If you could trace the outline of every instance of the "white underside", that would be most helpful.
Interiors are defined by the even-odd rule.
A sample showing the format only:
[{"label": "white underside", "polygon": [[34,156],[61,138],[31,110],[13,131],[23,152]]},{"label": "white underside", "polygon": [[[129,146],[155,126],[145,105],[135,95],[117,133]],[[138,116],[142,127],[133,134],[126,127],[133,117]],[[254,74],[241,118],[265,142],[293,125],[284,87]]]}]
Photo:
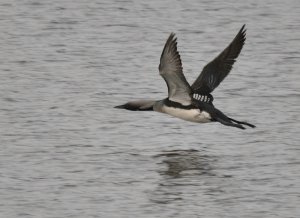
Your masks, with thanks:
[{"label": "white underside", "polygon": [[211,117],[208,113],[204,111],[200,111],[200,109],[189,109],[189,110],[178,108],[163,106],[161,113],[162,112],[178,118],[188,121],[200,123],[204,123],[211,122]]}]

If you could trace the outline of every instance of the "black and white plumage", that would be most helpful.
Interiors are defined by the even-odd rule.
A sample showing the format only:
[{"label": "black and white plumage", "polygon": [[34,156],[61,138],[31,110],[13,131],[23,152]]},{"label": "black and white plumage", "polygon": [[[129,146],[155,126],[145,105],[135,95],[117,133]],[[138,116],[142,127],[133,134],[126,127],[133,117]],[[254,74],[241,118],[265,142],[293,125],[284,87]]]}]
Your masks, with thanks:
[{"label": "black and white plumage", "polygon": [[239,32],[230,44],[213,60],[205,66],[199,76],[191,86],[188,83],[183,73],[181,58],[177,49],[177,39],[172,32],[167,40],[161,55],[159,67],[159,72],[160,74],[166,82],[168,89],[168,97],[162,100],[149,100],[131,101],[125,104],[117,106],[115,107],[136,111],[155,111],[168,114],[175,117],[185,120],[198,123],[219,122],[225,125],[245,129],[244,125],[254,128],[255,126],[249,123],[236,120],[228,117],[219,110],[213,106],[213,101],[214,99],[211,93],[224,79],[229,73],[245,42],[245,38],[246,34],[245,25],[243,25]]}]

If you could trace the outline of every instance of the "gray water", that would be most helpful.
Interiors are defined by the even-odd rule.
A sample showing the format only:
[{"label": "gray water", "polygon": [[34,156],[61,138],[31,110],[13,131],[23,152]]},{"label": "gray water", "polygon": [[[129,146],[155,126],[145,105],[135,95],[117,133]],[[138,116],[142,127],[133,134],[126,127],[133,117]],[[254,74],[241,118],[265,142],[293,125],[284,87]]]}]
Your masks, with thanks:
[{"label": "gray water", "polygon": [[[132,217],[143,218],[165,217],[246,218],[262,217],[295,218],[300,216],[300,98],[300,4],[298,0],[283,1],[275,0],[253,1],[143,1],[83,1],[79,0],[51,1],[25,0],[0,3],[0,204],[0,218],[23,217],[92,217],[115,218]],[[242,52],[231,73],[214,92],[215,106],[234,118],[255,124],[258,128],[243,130],[224,126],[218,123],[195,124],[153,112],[133,112],[112,108],[129,100],[144,98],[163,99],[167,94],[166,85],[158,73],[158,62],[164,43],[170,32],[176,32],[185,74],[190,84],[197,77],[203,66],[224,49],[245,22],[247,29],[247,40]]]}]

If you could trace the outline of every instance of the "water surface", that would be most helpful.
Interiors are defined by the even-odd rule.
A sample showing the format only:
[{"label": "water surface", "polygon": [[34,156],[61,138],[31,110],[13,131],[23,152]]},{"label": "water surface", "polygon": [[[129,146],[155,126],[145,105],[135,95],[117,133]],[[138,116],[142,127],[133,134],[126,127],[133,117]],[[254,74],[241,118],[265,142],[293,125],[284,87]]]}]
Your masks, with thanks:
[{"label": "water surface", "polygon": [[[17,217],[117,217],[190,217],[227,218],[254,217],[300,217],[300,152],[299,148],[300,74],[300,5],[299,1],[212,1],[77,1],[27,1],[0,4],[0,143],[0,216],[8,218]],[[215,123],[207,124],[190,123],[158,113],[115,110],[113,106],[135,99],[146,98],[161,99],[166,97],[167,87],[158,73],[158,62],[164,44],[170,32],[176,32],[185,74],[190,84],[197,77],[203,66],[224,49],[245,22],[247,29],[247,42],[230,75],[214,92],[215,106],[234,118],[254,123],[258,128],[244,131]]]}]

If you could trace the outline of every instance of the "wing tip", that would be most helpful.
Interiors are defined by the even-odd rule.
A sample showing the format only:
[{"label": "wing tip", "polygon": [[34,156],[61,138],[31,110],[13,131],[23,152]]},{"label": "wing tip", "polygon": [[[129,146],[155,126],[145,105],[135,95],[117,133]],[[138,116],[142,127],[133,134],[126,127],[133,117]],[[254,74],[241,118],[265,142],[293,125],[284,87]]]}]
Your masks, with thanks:
[{"label": "wing tip", "polygon": [[171,32],[171,33],[168,38],[165,44],[161,57],[162,58],[165,53],[173,52],[177,53],[180,59],[180,56],[177,50],[177,37],[176,37],[174,32]]},{"label": "wing tip", "polygon": [[244,43],[246,39],[246,33],[247,29],[245,28],[246,26],[246,24],[243,24],[242,28],[240,29],[239,33],[242,37]]},{"label": "wing tip", "polygon": [[173,32],[171,32],[167,40],[166,44],[170,43],[175,41],[176,43],[177,38],[175,33]]}]

